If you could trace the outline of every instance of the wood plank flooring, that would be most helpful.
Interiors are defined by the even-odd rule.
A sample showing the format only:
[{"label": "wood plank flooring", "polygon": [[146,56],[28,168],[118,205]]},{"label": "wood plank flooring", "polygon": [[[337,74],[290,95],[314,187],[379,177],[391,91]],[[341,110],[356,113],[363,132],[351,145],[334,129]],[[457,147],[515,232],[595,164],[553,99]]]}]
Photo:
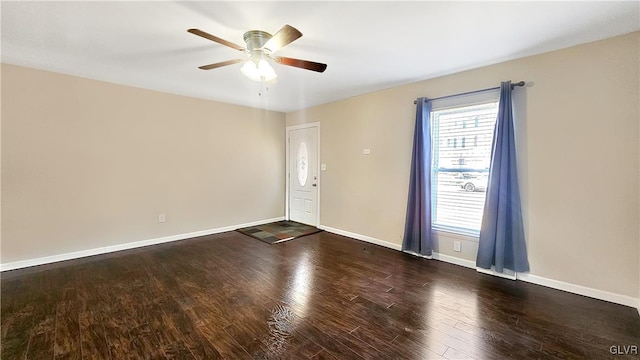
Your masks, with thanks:
[{"label": "wood plank flooring", "polygon": [[2,273],[1,286],[1,359],[421,359],[562,359],[639,358],[640,355],[612,355],[612,345],[621,353],[625,346],[640,346],[640,317],[635,309],[522,282],[496,278],[450,264],[420,258],[325,232],[272,246],[235,232]]}]

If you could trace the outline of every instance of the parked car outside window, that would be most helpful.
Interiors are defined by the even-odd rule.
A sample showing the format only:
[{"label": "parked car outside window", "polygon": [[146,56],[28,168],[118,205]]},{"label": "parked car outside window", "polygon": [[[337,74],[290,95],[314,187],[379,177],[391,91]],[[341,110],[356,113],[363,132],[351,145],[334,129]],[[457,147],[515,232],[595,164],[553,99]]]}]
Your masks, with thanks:
[{"label": "parked car outside window", "polygon": [[458,185],[467,192],[486,191],[488,183],[488,173],[463,173],[457,181],[457,185]]}]

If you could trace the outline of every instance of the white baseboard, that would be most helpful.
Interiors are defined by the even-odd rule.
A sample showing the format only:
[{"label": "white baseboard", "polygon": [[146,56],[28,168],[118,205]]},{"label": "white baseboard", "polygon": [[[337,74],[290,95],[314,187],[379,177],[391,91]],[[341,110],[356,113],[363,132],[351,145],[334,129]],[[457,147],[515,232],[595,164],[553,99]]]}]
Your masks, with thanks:
[{"label": "white baseboard", "polygon": [[496,271],[494,267],[492,265],[492,269],[488,269],[477,267],[475,268],[478,272],[486,274],[503,278],[511,280],[517,280],[517,274],[511,270],[505,268],[503,273],[502,271],[502,273]]},{"label": "white baseboard", "polygon": [[468,260],[452,256],[434,252],[433,254],[433,258],[437,260],[457,265],[473,269],[477,268],[476,267],[475,262]]},{"label": "white baseboard", "polygon": [[524,273],[517,273],[517,279],[527,282],[573,293],[611,302],[632,307],[639,307],[638,299],[633,297],[592,288],[543,277],[532,274]]},{"label": "white baseboard", "polygon": [[412,252],[408,251],[403,251],[406,253],[417,256],[429,259],[433,259],[437,260],[472,269],[476,269],[476,271],[486,274],[508,279],[512,280],[516,280],[516,276],[515,273],[509,273],[509,269],[505,269],[508,273],[501,273],[497,272],[493,269],[485,269],[477,267],[474,261],[469,260],[456,257],[435,252],[433,252],[431,257],[426,256]]},{"label": "white baseboard", "polygon": [[284,220],[284,216],[275,218],[262,220],[241,224],[211,229],[193,232],[174,235],[158,238],[102,247],[55,255],[0,264],[0,271],[6,271],[68,260],[108,253],[136,248],[176,241],[231,231],[241,228],[260,225],[272,222],[280,221]]},{"label": "white baseboard", "polygon": [[516,280],[515,273],[511,274],[507,268],[507,273],[501,273],[497,272],[493,269],[485,269],[476,267],[476,265],[474,261],[469,260],[456,257],[435,252],[434,251],[431,257],[430,257],[408,251],[403,251],[416,256],[423,257],[429,259],[433,259],[472,269],[476,269],[477,271],[482,273],[512,280]]},{"label": "white baseboard", "polygon": [[[519,280],[551,288],[602,300],[632,307],[637,309],[640,315],[640,299],[624,295],[560,281],[526,273],[518,273],[514,275],[498,273],[492,270],[487,269],[477,268],[474,261],[459,258],[434,252],[431,258],[437,260],[477,270],[479,272],[502,277],[513,280]],[[402,251],[401,245],[378,239],[368,236],[350,232],[325,226],[317,226],[328,232],[349,237],[355,239],[386,247],[395,250]],[[423,255],[407,252],[407,253],[421,257],[430,258]]]},{"label": "white baseboard", "polygon": [[326,231],[332,233],[348,237],[367,242],[385,247],[396,250],[401,251],[401,245],[382,240],[367,236],[342,230],[329,227],[323,225],[319,225],[318,228]]},{"label": "white baseboard", "polygon": [[0,264],[0,271],[6,271],[40,265],[62,261],[80,258],[97,255],[105,253],[104,248],[100,247],[102,248],[97,248],[67,253],[24,260]]},{"label": "white baseboard", "polygon": [[435,252],[434,254],[432,251],[432,255],[429,256],[429,255],[420,254],[412,251],[404,250],[402,252],[415,256],[420,257],[427,259],[434,259]]}]

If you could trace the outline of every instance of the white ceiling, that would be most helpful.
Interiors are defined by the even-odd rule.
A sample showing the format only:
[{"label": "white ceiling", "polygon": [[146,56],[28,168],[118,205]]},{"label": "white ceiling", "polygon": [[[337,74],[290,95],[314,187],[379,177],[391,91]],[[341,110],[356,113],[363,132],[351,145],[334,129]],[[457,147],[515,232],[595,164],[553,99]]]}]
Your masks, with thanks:
[{"label": "white ceiling", "polygon": [[[1,2],[1,54],[2,62],[183,95],[281,111],[290,111],[412,82],[640,30],[640,2],[375,2],[128,2]],[[242,53],[186,32],[190,28],[197,28],[243,46],[242,34],[248,29],[259,29],[274,33],[284,24],[291,24],[305,35],[277,54],[329,64],[323,74],[275,64],[278,81],[259,97],[261,83],[250,81],[240,73],[241,63],[208,71],[199,70],[198,66],[236,58]]]}]

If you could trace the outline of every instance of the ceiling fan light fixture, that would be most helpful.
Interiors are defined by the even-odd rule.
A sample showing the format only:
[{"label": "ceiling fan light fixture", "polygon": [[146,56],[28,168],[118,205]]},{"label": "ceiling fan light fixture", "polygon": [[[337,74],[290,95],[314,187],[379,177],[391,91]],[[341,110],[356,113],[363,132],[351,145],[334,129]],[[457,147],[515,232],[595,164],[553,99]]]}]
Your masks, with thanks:
[{"label": "ceiling fan light fixture", "polygon": [[199,68],[203,70],[210,70],[242,62],[245,62],[241,69],[242,73],[251,80],[262,82],[268,82],[276,79],[277,75],[267,60],[275,62],[283,65],[290,66],[322,73],[326,70],[327,65],[322,63],[286,57],[273,56],[273,54],[302,36],[300,31],[289,25],[284,25],[275,35],[259,30],[250,30],[244,33],[243,38],[246,44],[246,48],[215,36],[198,29],[188,29],[187,31],[193,34],[209,40],[243,52],[248,56],[248,60],[240,59],[236,59],[200,66]]},{"label": "ceiling fan light fixture", "polygon": [[246,77],[254,81],[264,81],[266,82],[271,81],[277,78],[277,75],[274,70],[271,66],[265,59],[261,59],[257,62],[251,59],[250,59],[242,66],[241,71]]}]

